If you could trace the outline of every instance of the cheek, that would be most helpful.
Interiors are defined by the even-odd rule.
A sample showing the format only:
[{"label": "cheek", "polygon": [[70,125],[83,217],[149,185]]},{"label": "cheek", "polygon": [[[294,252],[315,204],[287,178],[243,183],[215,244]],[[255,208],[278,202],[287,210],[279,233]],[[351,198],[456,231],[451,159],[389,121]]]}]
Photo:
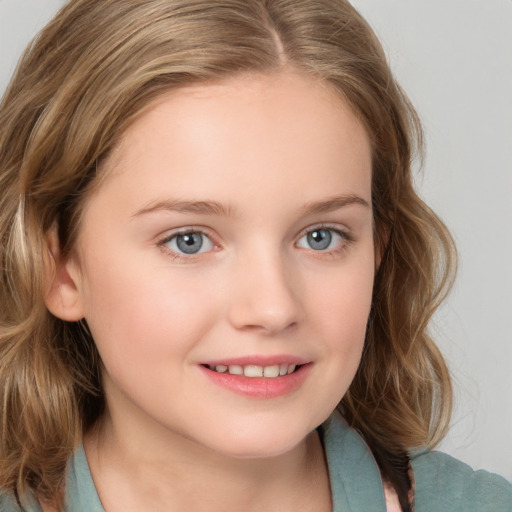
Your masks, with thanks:
[{"label": "cheek", "polygon": [[318,286],[310,285],[307,294],[318,313],[322,318],[325,325],[331,331],[340,330],[348,332],[365,329],[371,306],[373,289],[374,275],[373,260],[368,259],[367,261],[361,260],[345,267],[341,265],[325,279],[325,286]]},{"label": "cheek", "polygon": [[215,288],[203,285],[200,280],[173,272],[168,268],[146,268],[141,270],[125,261],[124,265],[118,265],[113,269],[107,265],[90,269],[86,297],[87,308],[86,318],[105,366],[114,373],[117,369],[136,366],[142,368],[145,362],[149,364],[159,361],[169,361],[179,355],[185,355],[210,327],[214,320],[215,314],[211,305],[216,303],[213,295]]},{"label": "cheek", "polygon": [[310,286],[308,292],[308,301],[316,319],[315,327],[325,343],[325,347],[333,361],[338,367],[337,372],[342,366],[342,374],[346,375],[347,371],[355,374],[362,353],[372,301],[374,271],[373,266],[373,260],[359,260],[356,265],[343,267],[331,275],[327,285],[322,288]]}]

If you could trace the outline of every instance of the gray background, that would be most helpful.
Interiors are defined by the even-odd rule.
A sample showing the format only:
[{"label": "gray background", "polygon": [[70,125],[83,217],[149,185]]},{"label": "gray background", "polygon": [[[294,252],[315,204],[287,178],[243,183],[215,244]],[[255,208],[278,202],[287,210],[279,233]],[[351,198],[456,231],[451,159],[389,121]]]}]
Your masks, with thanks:
[{"label": "gray background", "polygon": [[[420,113],[426,132],[428,154],[424,170],[418,177],[419,189],[430,205],[439,213],[453,233],[458,245],[461,260],[458,281],[450,298],[435,317],[434,334],[448,360],[454,376],[456,406],[451,432],[440,448],[478,468],[483,467],[502,474],[512,481],[512,282],[512,0],[354,0],[354,4],[369,20],[382,40],[396,74]],[[20,53],[31,38],[62,4],[62,0],[0,0],[0,92],[4,90]]]}]

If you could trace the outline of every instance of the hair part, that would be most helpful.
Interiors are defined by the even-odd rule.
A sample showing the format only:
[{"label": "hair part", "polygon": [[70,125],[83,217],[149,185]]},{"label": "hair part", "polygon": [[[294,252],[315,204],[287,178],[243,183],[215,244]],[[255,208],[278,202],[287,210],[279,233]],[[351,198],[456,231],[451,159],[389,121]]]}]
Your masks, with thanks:
[{"label": "hair part", "polygon": [[[66,462],[85,430],[92,426],[103,412],[99,356],[85,324],[62,322],[46,310],[44,298],[53,267],[46,243],[49,232],[56,229],[62,255],[72,250],[79,228],[84,201],[101,182],[103,162],[128,126],[166,92],[191,84],[223,79],[241,73],[274,73],[290,66],[327,84],[347,100],[365,126],[373,148],[372,197],[376,238],[382,257],[375,281],[373,302],[361,366],[339,407],[351,425],[360,431],[376,454],[381,450],[400,457],[409,447],[434,445],[446,433],[451,409],[451,385],[445,362],[426,329],[432,314],[449,289],[454,274],[455,250],[448,230],[413,190],[411,164],[422,149],[421,127],[414,109],[391,75],[383,50],[370,27],[346,0],[77,0],[69,2],[28,47],[0,105],[0,304],[0,379],[2,406],[0,412],[0,485],[22,496],[29,491],[62,507],[62,488]],[[384,476],[393,480],[393,471],[381,466]]]}]

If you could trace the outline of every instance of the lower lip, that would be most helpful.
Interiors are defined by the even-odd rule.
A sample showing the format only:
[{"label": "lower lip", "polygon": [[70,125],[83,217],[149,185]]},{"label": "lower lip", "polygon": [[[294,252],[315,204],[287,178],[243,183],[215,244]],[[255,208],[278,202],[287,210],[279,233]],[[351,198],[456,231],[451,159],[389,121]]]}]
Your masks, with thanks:
[{"label": "lower lip", "polygon": [[291,374],[274,378],[254,377],[248,377],[226,373],[219,373],[202,366],[199,367],[210,380],[221,387],[238,394],[254,398],[267,399],[284,396],[292,393],[300,388],[308,376],[312,366],[312,362],[301,366],[301,367]]}]

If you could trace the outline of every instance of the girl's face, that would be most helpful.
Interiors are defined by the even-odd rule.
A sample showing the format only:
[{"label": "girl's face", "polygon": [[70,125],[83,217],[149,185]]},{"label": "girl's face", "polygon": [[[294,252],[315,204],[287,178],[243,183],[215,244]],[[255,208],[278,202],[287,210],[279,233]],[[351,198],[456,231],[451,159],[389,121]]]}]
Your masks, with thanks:
[{"label": "girl's face", "polygon": [[281,454],[297,445],[330,414],[349,387],[360,361],[371,302],[375,265],[371,196],[371,148],[361,123],[338,95],[313,79],[288,71],[273,76],[245,75],[214,84],[192,86],[171,92],[157,105],[134,122],[104,165],[105,181],[87,202],[75,253],[65,265],[74,295],[70,312],[87,320],[104,364],[103,377],[108,409],[107,421],[135,437],[161,436],[168,442],[189,443],[235,457],[261,457]]}]

